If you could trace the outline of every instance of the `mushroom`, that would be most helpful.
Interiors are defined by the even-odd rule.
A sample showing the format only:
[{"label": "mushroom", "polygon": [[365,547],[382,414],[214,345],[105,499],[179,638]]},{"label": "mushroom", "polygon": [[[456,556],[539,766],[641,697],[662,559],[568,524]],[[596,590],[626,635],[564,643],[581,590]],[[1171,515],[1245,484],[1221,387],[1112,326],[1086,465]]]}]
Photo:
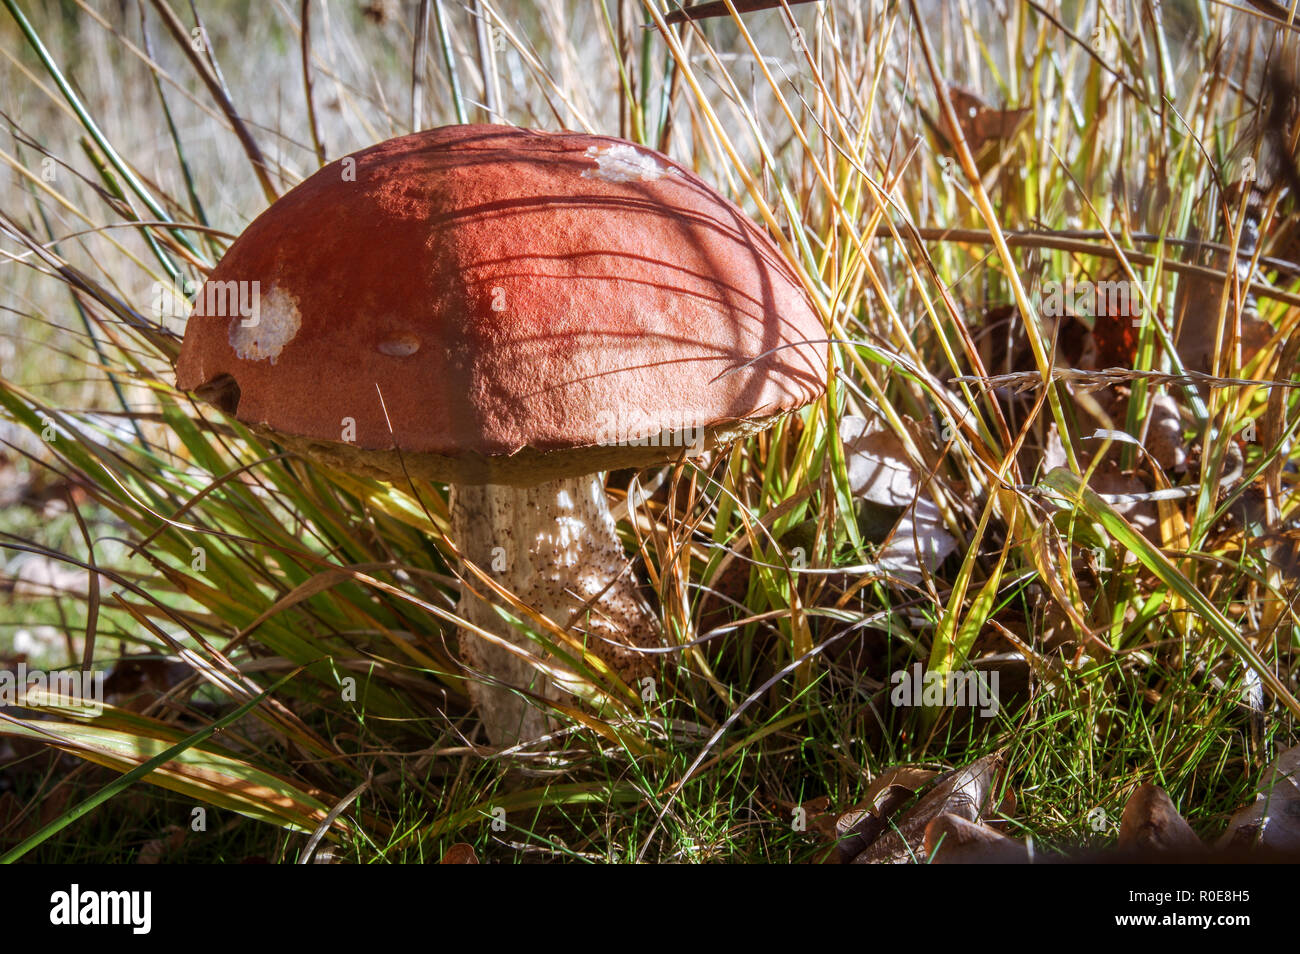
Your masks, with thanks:
[{"label": "mushroom", "polygon": [[[466,560],[548,619],[627,681],[648,673],[663,636],[633,574],[609,506],[602,472],[698,454],[762,429],[825,392],[825,331],[790,265],[756,225],[691,172],[654,151],[609,137],[473,125],[444,127],[387,141],[325,166],[273,204],[238,237],[206,281],[185,332],[176,381],[291,450],[347,471],[403,482],[407,475],[450,483],[451,537]],[[539,737],[554,725],[546,710],[516,690],[560,700],[581,687],[569,668],[495,610],[493,590],[466,568],[458,613],[495,640],[467,627],[459,638],[473,702],[494,745]]]}]

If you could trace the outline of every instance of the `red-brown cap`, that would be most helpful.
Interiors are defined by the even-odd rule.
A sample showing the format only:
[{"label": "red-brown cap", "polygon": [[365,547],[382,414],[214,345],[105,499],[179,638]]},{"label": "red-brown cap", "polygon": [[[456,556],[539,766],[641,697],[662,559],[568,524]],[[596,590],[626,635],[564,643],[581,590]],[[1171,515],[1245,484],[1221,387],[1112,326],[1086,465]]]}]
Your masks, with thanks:
[{"label": "red-brown cap", "polygon": [[688,171],[657,152],[614,138],[471,124],[450,126],[387,141],[325,166],[275,203],[244,231],[208,278],[189,322],[177,368],[177,385],[200,394],[286,445],[343,466],[386,475],[408,473],[437,479],[523,484],[675,457],[682,442],[705,446],[757,429],[824,393],[826,333],[792,269],[769,239],[737,208]]}]

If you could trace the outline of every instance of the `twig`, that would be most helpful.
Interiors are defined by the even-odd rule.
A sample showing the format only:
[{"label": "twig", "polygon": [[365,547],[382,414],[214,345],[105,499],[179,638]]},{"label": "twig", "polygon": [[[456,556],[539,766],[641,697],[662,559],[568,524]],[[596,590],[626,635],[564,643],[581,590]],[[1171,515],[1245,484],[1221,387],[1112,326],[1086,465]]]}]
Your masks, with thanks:
[{"label": "twig", "polygon": [[[268,201],[273,203],[279,196],[270,178],[267,163],[260,149],[220,83],[208,65],[193,48],[189,34],[175,13],[164,0],[153,0],[153,5],[158,12],[164,24],[191,63],[227,118],[253,168]],[[161,212],[155,211],[159,218],[164,217]]]},{"label": "twig", "polygon": [[321,139],[313,100],[310,61],[310,12],[311,0],[301,0],[301,58],[304,89],[310,133],[319,165],[324,166],[328,162]]},{"label": "twig", "polygon": [[[1300,382],[1221,377],[1202,372],[1188,371],[1182,374],[1175,374],[1153,371],[1112,368],[1100,370],[1089,370],[1055,367],[1050,371],[1050,381],[1081,384],[1091,389],[1136,380],[1147,380],[1159,384],[1186,386],[1205,385],[1209,387],[1225,387],[1256,386],[1268,388],[1300,388]],[[1028,371],[989,376],[971,375],[956,376],[950,380],[972,384],[984,390],[1009,387],[1019,392],[1042,386],[1046,382],[1038,371]]]},{"label": "twig", "polygon": [[422,106],[424,75],[423,67],[428,34],[430,0],[421,0],[417,14],[412,63],[410,131],[417,132],[422,127]]},{"label": "twig", "polygon": [[[1109,246],[1067,237],[1062,233],[1033,230],[1003,231],[1003,237],[1008,247],[1025,247],[1048,248],[1116,260],[1120,260],[1120,253]],[[914,234],[926,241],[942,241],[986,245],[996,244],[989,233],[980,230],[925,228],[915,230]],[[1210,266],[1164,259],[1161,267],[1179,274],[1194,275],[1223,282],[1231,277],[1226,271]],[[1300,306],[1300,294],[1282,291],[1254,280],[1248,290],[1256,296]],[[1139,251],[1123,249],[1123,256],[1135,265],[1156,265],[1157,257]],[[1287,267],[1300,273],[1300,266],[1288,262],[1269,260],[1273,267]],[[1216,247],[1212,244],[1165,239],[1170,244],[1190,244],[1208,248]],[[878,238],[891,237],[887,226],[883,226],[875,232]],[[1143,236],[1137,241],[1160,241],[1155,237]]]}]

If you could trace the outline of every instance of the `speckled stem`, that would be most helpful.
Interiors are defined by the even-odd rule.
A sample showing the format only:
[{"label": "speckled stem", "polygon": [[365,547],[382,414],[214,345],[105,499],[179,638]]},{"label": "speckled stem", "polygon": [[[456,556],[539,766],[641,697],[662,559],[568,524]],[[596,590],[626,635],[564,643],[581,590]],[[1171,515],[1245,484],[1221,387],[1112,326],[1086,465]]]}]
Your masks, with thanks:
[{"label": "speckled stem", "polygon": [[[657,645],[658,625],[642,597],[617,534],[601,475],[558,480],[526,489],[496,485],[452,485],[450,506],[454,538],[461,552],[521,600],[585,641],[588,648],[629,681],[650,671],[652,656],[622,647]],[[543,735],[556,727],[543,710],[509,689],[473,680],[470,693],[491,741],[501,747]],[[470,667],[507,685],[524,687],[552,699],[569,699],[571,690],[521,658],[465,629],[460,636],[461,656]],[[463,585],[458,612],[469,622],[546,659],[543,647],[506,621],[489,605]],[[584,603],[604,591],[586,612],[577,613]],[[565,674],[569,671],[551,657],[547,664]],[[469,584],[486,595],[484,584],[469,577]]]}]

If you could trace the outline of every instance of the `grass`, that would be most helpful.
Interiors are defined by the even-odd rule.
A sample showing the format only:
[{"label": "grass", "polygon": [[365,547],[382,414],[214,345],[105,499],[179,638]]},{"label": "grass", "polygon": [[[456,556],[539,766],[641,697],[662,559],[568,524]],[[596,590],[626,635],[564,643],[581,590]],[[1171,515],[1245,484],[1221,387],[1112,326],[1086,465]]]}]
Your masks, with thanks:
[{"label": "grass", "polygon": [[[0,848],[37,861],[298,860],[311,841],[342,861],[428,862],[466,841],[486,860],[815,861],[831,843],[826,821],[860,803],[881,774],[898,765],[952,768],[999,750],[1007,761],[1005,826],[1044,853],[1114,840],[1086,823],[1096,806],[1115,819],[1139,782],[1160,783],[1199,833],[1212,839],[1251,796],[1274,753],[1296,743],[1295,415],[1290,396],[1298,299],[1292,147],[1300,126],[1284,105],[1296,51],[1290,31],[1217,2],[1011,3],[1005,21],[983,3],[797,5],[663,28],[661,7],[614,0],[431,3],[424,31],[415,5],[311,5],[305,42],[297,9],[257,4],[200,5],[202,50],[191,8],[159,1],[130,10],[78,1],[36,10],[8,0],[0,26],[0,184],[0,477],[14,497],[0,514],[0,657],[22,630],[49,635],[33,665],[113,668],[125,652],[184,658],[194,674],[141,701],[122,695],[95,721],[0,714]],[[158,283],[199,280],[251,217],[328,158],[458,117],[619,134],[668,151],[737,201],[782,244],[826,322],[834,372],[825,401],[699,466],[681,465],[619,525],[682,651],[666,655],[652,700],[611,683],[612,705],[578,715],[547,744],[499,754],[480,743],[454,659],[456,570],[441,485],[394,486],[309,465],[174,389],[171,370],[185,318],[151,310]],[[920,535],[951,538],[954,552],[905,574],[883,558],[902,510],[863,501],[850,474],[875,458],[841,436],[846,416],[878,420],[937,516]],[[1001,666],[1010,695],[995,717],[889,705],[890,674],[920,662],[940,671]],[[1141,321],[1108,314],[1043,317],[1049,282],[1134,281]],[[1224,295],[1223,258],[1186,247],[1192,237],[1248,253],[1254,296]],[[1155,461],[1152,422],[1171,405],[1181,461]],[[144,776],[82,816],[76,808],[132,769]],[[65,568],[56,592],[19,581],[35,564]],[[189,743],[158,772],[139,767],[170,745]],[[610,495],[624,502],[632,474],[611,474]],[[1257,191],[1228,188],[1253,166]],[[212,739],[194,736],[249,707]]]}]

